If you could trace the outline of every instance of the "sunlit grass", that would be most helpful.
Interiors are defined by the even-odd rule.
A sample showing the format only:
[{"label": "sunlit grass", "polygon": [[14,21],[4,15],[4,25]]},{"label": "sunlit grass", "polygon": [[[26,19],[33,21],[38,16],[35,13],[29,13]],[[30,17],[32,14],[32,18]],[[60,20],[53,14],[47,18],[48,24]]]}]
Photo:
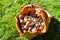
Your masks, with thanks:
[{"label": "sunlit grass", "polygon": [[[15,16],[16,16],[16,14],[18,14],[18,13],[21,10],[21,6],[24,6],[31,3],[31,4],[36,4],[43,7],[43,8],[46,9],[52,16],[58,20],[60,18],[60,0],[0,0],[0,40],[25,40],[25,39],[20,39],[19,35],[16,29],[15,23],[16,21],[15,21]],[[58,35],[57,36],[55,35],[55,38],[53,34],[53,37],[52,40],[60,40],[58,39],[60,37],[60,34]],[[44,40],[44,39],[37,39],[37,40]],[[50,35],[48,35],[49,37],[47,39],[50,37]],[[52,26],[53,27],[54,24]],[[60,27],[59,27],[60,28]],[[60,32],[59,33],[60,33]],[[47,35],[46,35],[47,36]],[[46,39],[45,39],[46,40]]]}]

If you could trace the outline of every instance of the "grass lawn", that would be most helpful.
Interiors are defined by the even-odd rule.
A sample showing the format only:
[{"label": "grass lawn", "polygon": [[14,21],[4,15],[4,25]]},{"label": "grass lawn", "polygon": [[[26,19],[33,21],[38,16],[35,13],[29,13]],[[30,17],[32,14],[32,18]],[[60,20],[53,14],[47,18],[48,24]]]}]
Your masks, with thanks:
[{"label": "grass lawn", "polygon": [[19,35],[15,25],[16,24],[15,17],[21,9],[21,6],[24,6],[31,3],[36,4],[43,7],[45,9],[50,13],[53,17],[50,24],[48,32],[44,35],[42,36],[36,36],[38,37],[31,39],[34,40],[60,40],[60,0],[0,0],[0,40],[20,40],[26,40],[26,38],[22,38],[22,39],[21,38]]}]

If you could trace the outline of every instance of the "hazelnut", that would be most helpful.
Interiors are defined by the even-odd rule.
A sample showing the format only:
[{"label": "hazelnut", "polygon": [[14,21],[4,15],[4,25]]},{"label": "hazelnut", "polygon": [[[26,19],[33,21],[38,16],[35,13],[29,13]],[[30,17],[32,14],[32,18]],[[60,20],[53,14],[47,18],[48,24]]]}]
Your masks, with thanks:
[{"label": "hazelnut", "polygon": [[24,27],[26,30],[28,26],[28,24],[31,22],[27,21],[25,26]]},{"label": "hazelnut", "polygon": [[36,23],[32,22],[27,26],[31,26],[35,24]]},{"label": "hazelnut", "polygon": [[40,25],[36,24],[34,25],[37,27]]},{"label": "hazelnut", "polygon": [[38,31],[41,31],[43,28],[43,26],[39,26],[41,27],[37,28]]},{"label": "hazelnut", "polygon": [[38,21],[37,18],[34,18],[33,21],[36,22]]},{"label": "hazelnut", "polygon": [[24,30],[24,27],[22,27],[22,30]]},{"label": "hazelnut", "polygon": [[28,31],[24,30],[22,31],[25,33]]},{"label": "hazelnut", "polygon": [[35,26],[32,30],[32,33],[36,33],[37,31],[36,27]]},{"label": "hazelnut", "polygon": [[40,25],[40,23],[35,24],[36,27],[39,27]]},{"label": "hazelnut", "polygon": [[20,23],[24,23],[24,20],[20,19],[19,18],[20,22]]},{"label": "hazelnut", "polygon": [[43,28],[43,26],[40,26],[39,29],[42,30]]},{"label": "hazelnut", "polygon": [[29,27],[28,30],[29,33],[32,29],[32,27]]},{"label": "hazelnut", "polygon": [[19,15],[19,18],[23,18],[24,17],[21,13],[21,15]]},{"label": "hazelnut", "polygon": [[27,16],[25,16],[24,19],[25,23],[28,19]]},{"label": "hazelnut", "polygon": [[44,25],[44,22],[42,22],[41,25]]},{"label": "hazelnut", "polygon": [[28,21],[27,20],[26,25],[30,24],[30,21]]},{"label": "hazelnut", "polygon": [[25,24],[24,29],[27,29],[27,25],[26,26]]},{"label": "hazelnut", "polygon": [[39,28],[41,31],[42,27],[42,26],[40,26]]}]

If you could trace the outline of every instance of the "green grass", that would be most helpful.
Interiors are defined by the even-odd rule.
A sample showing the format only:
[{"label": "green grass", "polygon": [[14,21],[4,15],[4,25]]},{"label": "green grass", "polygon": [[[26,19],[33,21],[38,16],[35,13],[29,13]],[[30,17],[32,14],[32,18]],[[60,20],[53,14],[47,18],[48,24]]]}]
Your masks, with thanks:
[{"label": "green grass", "polygon": [[45,9],[53,16],[53,19],[51,21],[48,32],[44,35],[43,36],[39,36],[35,38],[32,39],[35,40],[60,40],[60,0],[17,0],[15,3],[15,0],[0,0],[0,40],[27,40],[24,38],[21,39],[21,38],[18,33],[15,25],[16,24],[15,17],[21,9],[21,6],[24,6],[31,3],[34,4],[36,4],[43,7]]}]

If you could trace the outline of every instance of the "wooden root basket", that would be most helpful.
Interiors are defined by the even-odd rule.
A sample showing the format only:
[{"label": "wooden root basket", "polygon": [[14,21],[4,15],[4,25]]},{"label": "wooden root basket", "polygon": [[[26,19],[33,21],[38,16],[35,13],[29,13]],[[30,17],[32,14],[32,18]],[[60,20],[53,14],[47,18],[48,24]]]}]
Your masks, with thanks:
[{"label": "wooden root basket", "polygon": [[[16,17],[16,27],[21,37],[22,36],[30,39],[38,35],[39,33],[41,35],[47,32],[50,21],[52,17],[48,12],[41,7],[37,6],[39,5],[32,4],[28,4],[30,5],[27,5],[23,7],[22,8],[22,9],[18,14]],[[24,14],[28,14],[30,12],[36,13],[36,14],[41,16],[43,21],[43,25],[44,27],[42,31],[41,32],[33,33],[25,32],[27,33],[22,33],[20,24],[19,19],[19,15]],[[32,8],[32,9],[31,10],[31,8]]]}]

